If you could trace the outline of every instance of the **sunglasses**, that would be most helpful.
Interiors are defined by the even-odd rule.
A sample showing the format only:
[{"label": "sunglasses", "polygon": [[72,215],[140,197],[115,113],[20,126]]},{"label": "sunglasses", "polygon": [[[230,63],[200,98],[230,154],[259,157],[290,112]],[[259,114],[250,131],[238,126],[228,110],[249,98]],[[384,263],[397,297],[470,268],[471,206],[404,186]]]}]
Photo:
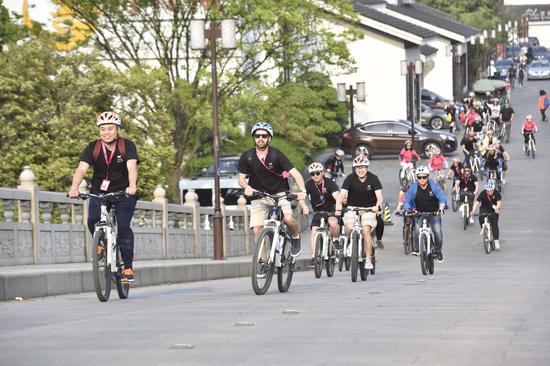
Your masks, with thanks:
[{"label": "sunglasses", "polygon": [[420,180],[428,179],[428,176],[417,176],[417,179]]},{"label": "sunglasses", "polygon": [[310,176],[316,176],[321,175],[321,172],[314,172],[310,173]]},{"label": "sunglasses", "polygon": [[255,133],[254,138],[259,139],[259,138],[266,139],[271,135],[267,134],[256,134]]}]

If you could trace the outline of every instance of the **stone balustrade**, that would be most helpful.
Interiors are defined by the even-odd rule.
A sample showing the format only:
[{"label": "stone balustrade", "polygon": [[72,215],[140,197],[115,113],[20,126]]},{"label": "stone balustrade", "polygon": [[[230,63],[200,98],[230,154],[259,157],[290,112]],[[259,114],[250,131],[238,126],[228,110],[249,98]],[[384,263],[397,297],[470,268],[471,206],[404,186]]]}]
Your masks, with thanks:
[{"label": "stone balustrade", "polygon": [[[0,265],[18,265],[81,262],[91,261],[91,235],[87,229],[87,201],[67,198],[66,193],[39,191],[34,181],[35,177],[29,167],[25,167],[20,176],[20,184],[17,189],[9,188],[0,188]],[[160,185],[155,189],[153,202],[138,200],[132,224],[135,240],[135,260],[158,259],[210,258],[213,254],[213,235],[212,224],[213,208],[200,207],[196,193],[192,190],[186,193],[184,205],[170,204],[166,201],[164,189]],[[237,207],[229,209],[222,205],[224,232],[224,251],[226,257],[248,255],[251,249],[248,225],[249,218],[245,200],[242,196]],[[79,190],[86,191],[87,185],[84,181]]]}]

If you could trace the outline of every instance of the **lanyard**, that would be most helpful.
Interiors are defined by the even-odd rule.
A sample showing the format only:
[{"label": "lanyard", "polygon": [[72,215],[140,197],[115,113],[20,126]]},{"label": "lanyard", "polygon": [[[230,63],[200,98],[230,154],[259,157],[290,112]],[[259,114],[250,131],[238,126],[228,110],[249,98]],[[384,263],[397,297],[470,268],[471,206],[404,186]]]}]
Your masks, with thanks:
[{"label": "lanyard", "polygon": [[104,158],[107,168],[107,173],[106,178],[108,181],[109,177],[109,171],[110,165],[113,159],[115,153],[116,147],[112,150],[110,157],[108,159],[107,156],[106,147],[103,141],[102,142],[102,147]]},{"label": "lanyard", "polygon": [[321,185],[321,189],[320,191],[318,186],[314,181],[314,184],[320,195],[320,196],[321,204],[320,202],[317,206],[316,204],[315,207],[318,207],[324,204],[325,200],[324,197],[325,187],[324,182],[324,178],[323,176]]},{"label": "lanyard", "polygon": [[[488,200],[491,207],[494,205],[494,204],[490,195],[486,192],[487,200]],[[495,204],[496,202],[496,197],[495,199]]]}]

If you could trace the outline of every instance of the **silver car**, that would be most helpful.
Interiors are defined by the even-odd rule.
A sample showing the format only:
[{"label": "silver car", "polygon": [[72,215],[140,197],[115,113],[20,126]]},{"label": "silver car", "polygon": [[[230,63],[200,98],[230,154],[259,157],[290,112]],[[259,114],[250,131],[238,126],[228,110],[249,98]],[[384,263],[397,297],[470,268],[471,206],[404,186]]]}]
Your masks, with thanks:
[{"label": "silver car", "polygon": [[422,103],[421,106],[421,122],[423,126],[433,129],[438,130],[449,126],[446,120],[447,114],[444,110],[435,108],[431,108],[426,105]]},{"label": "silver car", "polygon": [[530,64],[528,69],[527,76],[528,80],[539,79],[546,79],[550,78],[550,62],[546,61],[542,61],[538,60],[539,61],[534,61]]}]

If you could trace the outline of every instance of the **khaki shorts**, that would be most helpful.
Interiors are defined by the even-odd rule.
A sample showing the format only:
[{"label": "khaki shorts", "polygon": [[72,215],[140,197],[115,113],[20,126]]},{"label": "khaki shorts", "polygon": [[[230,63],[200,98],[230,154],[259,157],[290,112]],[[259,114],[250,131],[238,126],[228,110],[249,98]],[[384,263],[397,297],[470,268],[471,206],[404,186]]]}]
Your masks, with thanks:
[{"label": "khaki shorts", "polygon": [[[264,220],[267,219],[272,207],[274,203],[274,200],[268,197],[263,197],[263,198],[254,200],[251,202],[250,225],[251,228],[264,225]],[[283,215],[292,214],[292,209],[289,201],[282,197],[279,201],[279,206],[281,207]]]},{"label": "khaki shorts", "polygon": [[[371,232],[375,229],[377,225],[376,214],[372,212],[366,212],[361,215],[361,226],[367,226],[367,225],[371,227]],[[355,224],[354,223],[356,213],[352,211],[348,211],[344,214],[343,219],[343,221],[346,226]]]}]

